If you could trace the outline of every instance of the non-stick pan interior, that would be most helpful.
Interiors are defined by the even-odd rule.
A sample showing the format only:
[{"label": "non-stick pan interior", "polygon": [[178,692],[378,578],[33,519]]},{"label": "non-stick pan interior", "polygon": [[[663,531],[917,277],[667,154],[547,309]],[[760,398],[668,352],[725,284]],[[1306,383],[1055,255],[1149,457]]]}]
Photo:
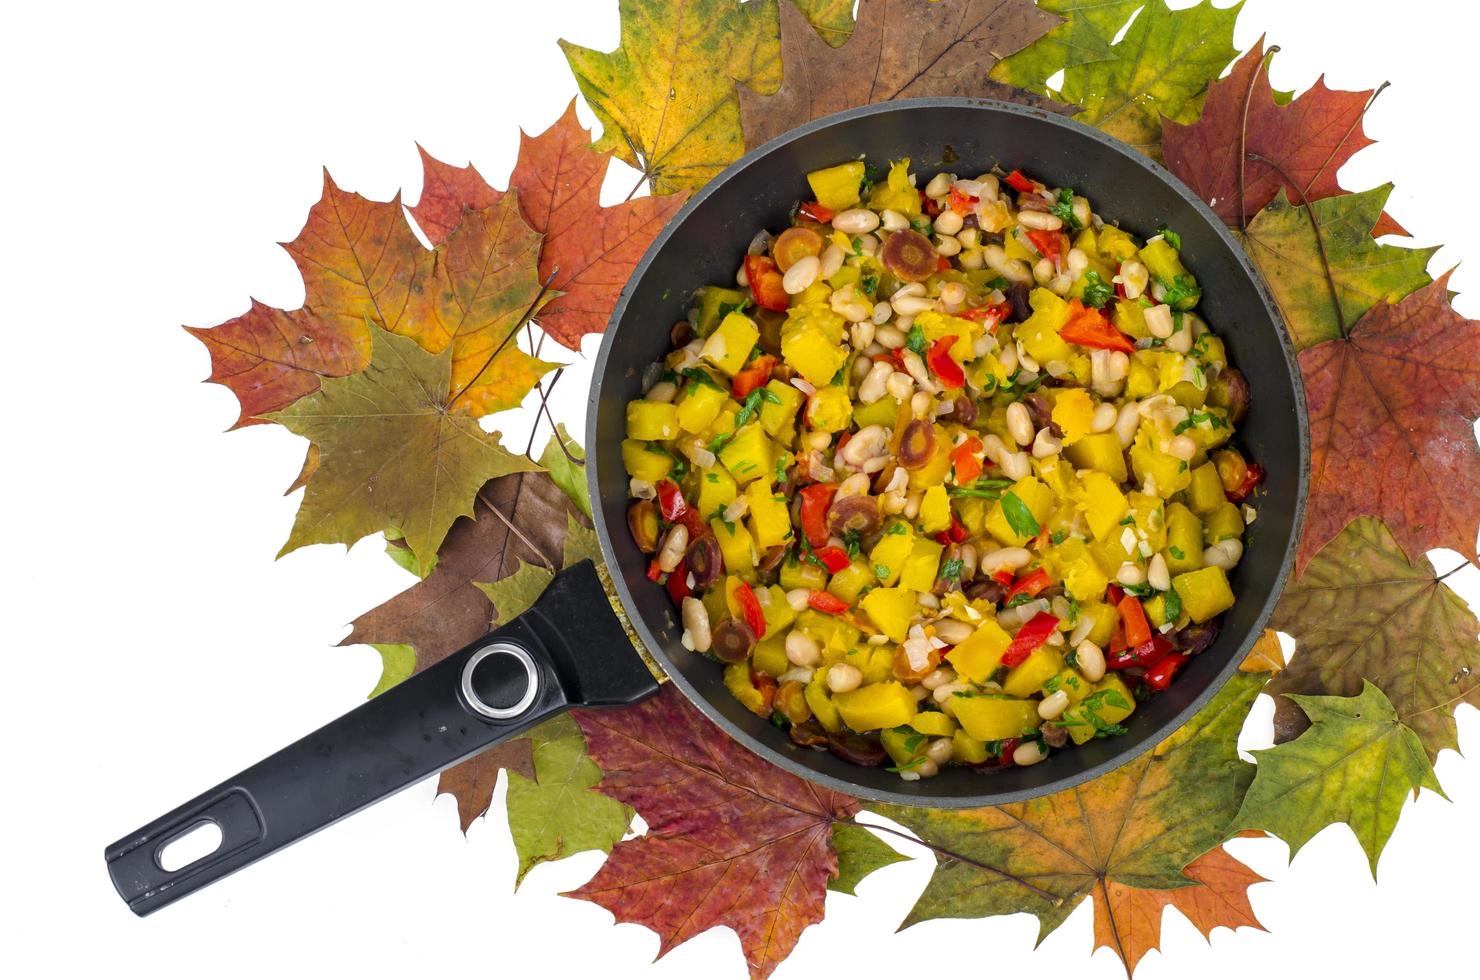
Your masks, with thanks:
[{"label": "non-stick pan interior", "polygon": [[[840,113],[783,136],[742,159],[705,187],[657,239],[625,290],[598,356],[587,433],[596,524],[620,595],[639,632],[679,685],[709,716],[752,750],[808,778],[866,798],[933,806],[968,806],[1007,802],[1062,789],[1129,761],[1169,734],[1218,690],[1256,638],[1283,583],[1299,524],[1306,466],[1304,403],[1283,329],[1254,270],[1222,224],[1174,178],[1149,159],[1096,131],[1050,114],[1002,103],[933,99],[896,102]],[[643,369],[669,351],[668,329],[685,315],[696,286],[732,283],[747,244],[759,228],[782,229],[795,202],[808,197],[805,172],[862,156],[881,169],[907,155],[922,184],[940,169],[972,176],[997,166],[1022,169],[1052,185],[1071,186],[1090,198],[1099,214],[1144,237],[1167,225],[1181,234],[1184,260],[1204,288],[1200,311],[1226,343],[1232,360],[1249,377],[1253,408],[1238,431],[1242,448],[1269,473],[1253,501],[1259,516],[1247,532],[1245,557],[1232,576],[1238,604],[1225,615],[1219,641],[1189,664],[1167,692],[1135,711],[1127,734],[1056,752],[1045,763],[988,774],[950,766],[936,778],[906,783],[893,773],[851,765],[829,754],[794,746],[784,731],[746,711],[723,687],[718,665],[681,647],[677,614],[665,591],[643,577],[647,563],[626,532],[627,480],[620,457],[625,402],[639,395]]]}]

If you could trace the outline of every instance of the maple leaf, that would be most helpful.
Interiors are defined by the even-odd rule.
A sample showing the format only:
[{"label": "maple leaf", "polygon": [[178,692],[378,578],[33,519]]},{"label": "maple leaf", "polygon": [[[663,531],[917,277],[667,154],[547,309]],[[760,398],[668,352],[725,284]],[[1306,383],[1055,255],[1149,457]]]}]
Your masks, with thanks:
[{"label": "maple leaf", "polygon": [[[1444,748],[1458,750],[1454,708],[1464,702],[1480,708],[1480,638],[1480,622],[1464,601],[1437,577],[1426,556],[1411,564],[1387,527],[1373,518],[1359,517],[1314,557],[1300,578],[1285,588],[1270,623],[1296,639],[1296,655],[1287,669],[1273,679],[1268,693],[1355,696],[1368,681],[1389,694],[1399,718],[1416,732],[1431,760]],[[1298,726],[1287,717],[1300,714],[1292,702],[1276,697],[1278,727],[1287,735]]]},{"label": "maple leaf", "polygon": [[1313,835],[1334,822],[1348,823],[1367,854],[1374,878],[1380,854],[1395,826],[1407,794],[1425,787],[1444,796],[1418,736],[1399,720],[1396,709],[1377,686],[1365,681],[1360,694],[1351,698],[1289,695],[1313,722],[1311,728],[1292,742],[1255,752],[1256,774],[1233,826],[1265,830],[1288,843],[1292,858]]},{"label": "maple leaf", "polygon": [[[1307,202],[1347,193],[1337,183],[1337,171],[1356,152],[1374,142],[1364,134],[1361,123],[1374,91],[1348,92],[1328,89],[1322,75],[1308,91],[1284,105],[1277,102],[1268,78],[1263,39],[1235,64],[1228,77],[1210,83],[1201,117],[1189,124],[1165,120],[1162,143],[1166,165],[1229,225],[1242,228],[1283,189],[1292,199]],[[1402,233],[1401,227],[1384,213],[1372,234]]]},{"label": "maple leaf", "polygon": [[1249,886],[1267,881],[1219,847],[1196,859],[1184,869],[1184,875],[1195,884],[1169,889],[1138,888],[1119,882],[1106,882],[1100,899],[1094,902],[1094,926],[1095,948],[1106,947],[1118,954],[1130,976],[1145,953],[1158,948],[1164,909],[1169,906],[1177,908],[1210,941],[1212,929],[1222,925],[1234,930],[1243,925],[1263,930],[1254,913],[1246,892]]},{"label": "maple leaf", "polygon": [[1381,301],[1393,302],[1431,281],[1425,269],[1437,247],[1414,249],[1376,243],[1371,235],[1393,186],[1386,184],[1368,191],[1332,197],[1296,206],[1281,188],[1272,202],[1251,221],[1242,241],[1259,268],[1278,305],[1297,351],[1342,336],[1359,317]]},{"label": "maple leaf", "polygon": [[[458,810],[460,827],[465,834],[476,820],[484,815],[490,806],[500,772],[505,771],[531,779],[535,779],[535,761],[531,737],[523,737],[498,744],[465,761],[442,772],[439,777],[436,795],[453,795]],[[531,736],[543,726],[537,726],[531,730]]]},{"label": "maple leaf", "polygon": [[847,41],[854,27],[853,9],[856,0],[791,0],[792,5],[803,14],[816,33],[831,47],[839,47]]},{"label": "maple leaf", "polygon": [[883,867],[910,859],[896,850],[874,833],[854,823],[838,822],[833,825],[833,844],[838,860],[838,873],[828,882],[827,889],[856,896],[856,887],[864,878]]},{"label": "maple leaf", "polygon": [[1287,668],[1287,664],[1277,632],[1272,629],[1265,629],[1246,655],[1239,669],[1246,672],[1277,674]]},{"label": "maple leaf", "polygon": [[1309,415],[1311,453],[1309,497],[1297,561],[1297,572],[1357,515],[1371,515],[1386,521],[1404,552],[1420,555],[1433,547],[1448,547],[1474,561],[1480,514],[1480,454],[1472,425],[1480,406],[1480,324],[1460,316],[1449,303],[1448,274],[1394,304],[1380,303],[1339,338],[1305,349],[1299,356]]},{"label": "maple leaf", "polygon": [[525,742],[533,747],[534,775],[510,773],[507,806],[510,828],[519,862],[515,887],[535,865],[587,850],[610,851],[631,826],[632,810],[623,803],[593,790],[603,773],[590,759],[580,729],[569,716],[559,716],[534,728]]},{"label": "maple leaf", "polygon": [[1253,775],[1253,767],[1238,758],[1236,738],[1265,677],[1243,672],[1235,674],[1202,711],[1153,751],[1082,786],[1012,805],[954,812],[879,805],[872,808],[909,828],[924,842],[945,855],[903,925],[931,919],[1030,912],[1040,920],[1040,940],[1060,925],[1082,898],[1098,890],[1101,898],[1112,881],[1140,889],[1179,888],[1191,884],[1182,869],[1220,843]]},{"label": "maple leaf", "polygon": [[423,167],[423,186],[417,205],[409,208],[418,225],[434,246],[444,241],[456,226],[465,210],[480,210],[497,205],[504,195],[489,184],[471,164],[464,167],[455,167],[440,161],[418,145]]},{"label": "maple leaf", "polygon": [[534,137],[522,134],[518,161],[510,178],[510,188],[518,193],[524,214],[533,228],[545,236],[539,263],[539,276],[561,292],[538,313],[538,322],[552,338],[572,349],[578,349],[581,335],[604,330],[628,276],[655,236],[684,203],[686,194],[639,198],[603,208],[599,202],[601,187],[611,155],[591,149],[591,133],[579,124],[573,99],[562,116],[543,133]]},{"label": "maple leaf", "polygon": [[563,40],[559,42],[581,91],[604,128],[596,149],[615,152],[619,158],[642,171],[657,195],[700,187],[743,152],[736,82],[762,92],[774,92],[781,82],[781,61],[776,0],[619,0],[620,46],[611,53],[598,52]]},{"label": "maple leaf", "polygon": [[1037,0],[1041,10],[1063,17],[1063,22],[1031,46],[1004,58],[991,68],[990,77],[1006,84],[1036,91],[1046,90],[1049,78],[1058,72],[1078,65],[1114,59],[1113,41],[1116,34],[1143,5],[1144,0]]},{"label": "maple leaf", "polygon": [[368,324],[372,343],[371,362],[364,372],[345,378],[325,380],[320,390],[270,417],[320,448],[320,463],[309,479],[291,534],[280,555],[311,543],[353,544],[367,535],[393,529],[401,533],[420,570],[428,570],[454,520],[472,513],[470,501],[488,479],[538,468],[532,462],[508,452],[470,416],[448,412],[445,398],[452,367],[452,349],[436,355],[423,351],[415,342]]},{"label": "maple leaf", "polygon": [[493,583],[476,582],[472,583],[485,594],[494,610],[492,626],[503,625],[530,608],[553,579],[554,575],[550,570],[520,560],[516,571]]},{"label": "maple leaf", "polygon": [[[1145,2],[1119,42],[1110,46],[1108,55],[1066,66],[1056,60],[1062,51],[1061,40],[1051,35],[1019,54],[1010,71],[1024,80],[1042,75],[1041,91],[1082,108],[1075,118],[1101,129],[1153,157],[1160,157],[1162,117],[1189,124],[1198,117],[1206,87],[1238,53],[1232,42],[1233,26],[1242,4],[1217,9],[1210,0],[1173,12],[1163,0]],[[1086,23],[1085,33],[1103,35],[1112,19],[1107,11],[1105,19]],[[1046,87],[1046,79],[1063,67],[1065,79],[1059,92]]]},{"label": "maple leaf", "polygon": [[585,473],[585,455],[583,449],[566,430],[564,424],[560,422],[557,426],[539,460],[553,481],[588,519],[593,518],[588,485]]},{"label": "maple leaf", "polygon": [[[835,49],[819,38],[797,11],[784,5],[781,12],[781,54],[784,70],[781,87],[772,94],[747,89],[740,92],[740,107],[746,145],[751,148],[814,118],[850,107],[916,96],[960,96],[1010,98],[1057,110],[1057,103],[989,81],[984,70],[1001,54],[1022,48],[1052,28],[1056,19],[1036,8],[1030,0],[942,0],[936,3],[860,0],[856,27],[847,43]],[[897,43],[900,38],[918,38],[918,43]]]},{"label": "maple leaf", "polygon": [[822,918],[826,883],[839,872],[831,841],[833,824],[855,814],[858,801],[783,771],[742,748],[700,714],[672,685],[665,685],[657,696],[627,710],[575,712],[592,757],[605,773],[598,789],[633,807],[649,826],[646,835],[618,843],[594,879],[569,894],[604,906],[621,922],[643,923],[660,935],[660,955],[717,924],[737,932],[753,978],[766,978],[795,945],[803,929]]}]

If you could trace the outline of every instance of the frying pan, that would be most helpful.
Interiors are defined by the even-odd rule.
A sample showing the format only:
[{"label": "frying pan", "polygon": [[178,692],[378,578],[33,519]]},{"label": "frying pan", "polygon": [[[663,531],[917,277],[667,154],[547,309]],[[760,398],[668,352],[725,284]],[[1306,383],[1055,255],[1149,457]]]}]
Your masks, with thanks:
[{"label": "frying pan", "polygon": [[[619,299],[596,361],[587,426],[588,472],[597,535],[617,593],[639,637],[681,692],[739,743],[793,774],[866,799],[932,807],[969,807],[1014,802],[1070,787],[1129,762],[1177,728],[1216,693],[1257,638],[1284,584],[1301,524],[1308,457],[1304,401],[1294,357],[1270,297],[1243,251],[1208,208],[1159,165],[1098,131],[1059,116],[1006,103],[940,98],[893,102],[841,112],[796,129],[744,156],[696,194],[651,245]],[[694,286],[729,280],[755,231],[784,226],[809,171],[861,156],[877,164],[907,156],[921,175],[1019,167],[1053,185],[1074,187],[1092,200],[1104,218],[1144,237],[1165,225],[1181,233],[1183,259],[1204,286],[1201,310],[1249,381],[1254,401],[1239,433],[1244,446],[1267,470],[1243,559],[1231,577],[1238,601],[1225,615],[1219,640],[1189,663],[1173,685],[1130,717],[1127,734],[1055,753],[1040,764],[988,773],[948,766],[935,778],[912,782],[793,744],[786,733],[748,711],[724,689],[718,665],[680,645],[681,626],[667,593],[644,578],[647,561],[626,533],[627,479],[620,457],[625,402],[640,395],[643,371],[669,351],[669,325],[684,318]],[[559,574],[530,612],[106,848],[105,857],[113,884],[134,912],[146,915],[264,856],[568,708],[631,705],[659,688],[620,624],[589,561]],[[159,859],[165,846],[209,822],[219,826],[222,841],[212,853],[168,872]]]}]

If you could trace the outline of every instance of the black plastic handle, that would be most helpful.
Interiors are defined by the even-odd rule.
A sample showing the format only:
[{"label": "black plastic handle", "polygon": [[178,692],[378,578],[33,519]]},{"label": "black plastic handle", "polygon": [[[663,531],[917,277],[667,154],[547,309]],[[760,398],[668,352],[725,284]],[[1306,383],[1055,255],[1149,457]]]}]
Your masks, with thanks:
[{"label": "black plastic handle", "polygon": [[[659,687],[614,614],[590,560],[558,573],[531,611],[106,848],[105,859],[115,888],[135,913],[145,916],[357,811],[570,708],[616,706],[634,703],[655,693]],[[175,871],[166,871],[160,859],[164,847],[207,822],[218,825],[222,840],[216,850]]]}]

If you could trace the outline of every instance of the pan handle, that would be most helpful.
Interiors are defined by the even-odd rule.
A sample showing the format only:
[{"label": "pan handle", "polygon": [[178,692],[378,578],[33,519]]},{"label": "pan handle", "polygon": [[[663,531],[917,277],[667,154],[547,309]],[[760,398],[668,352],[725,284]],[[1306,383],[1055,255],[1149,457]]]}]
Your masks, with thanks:
[{"label": "pan handle", "polygon": [[[355,812],[572,707],[600,707],[632,704],[657,692],[658,686],[613,612],[590,560],[559,572],[533,608],[520,617],[109,846],[104,856],[112,883],[133,912],[145,916]],[[178,869],[166,870],[160,858],[166,846],[207,824],[214,824],[222,836],[215,850]]]}]

